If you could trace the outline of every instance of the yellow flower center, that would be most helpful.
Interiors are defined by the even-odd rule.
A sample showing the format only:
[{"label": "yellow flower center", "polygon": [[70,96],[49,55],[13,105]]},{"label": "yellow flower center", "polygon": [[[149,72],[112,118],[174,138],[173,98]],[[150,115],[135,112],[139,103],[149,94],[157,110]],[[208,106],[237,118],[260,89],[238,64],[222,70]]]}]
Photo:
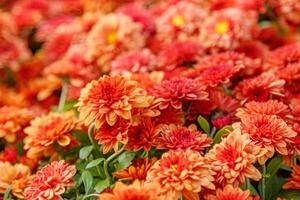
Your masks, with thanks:
[{"label": "yellow flower center", "polygon": [[173,17],[172,20],[172,24],[179,27],[183,26],[185,24],[185,20],[183,16],[181,15],[177,15]]},{"label": "yellow flower center", "polygon": [[215,25],[215,31],[220,34],[224,34],[228,32],[229,28],[229,24],[228,21],[224,20],[219,22]]},{"label": "yellow flower center", "polygon": [[176,165],[171,165],[171,167],[170,168],[174,171],[176,171],[178,166],[175,164]]},{"label": "yellow flower center", "polygon": [[116,43],[117,39],[118,39],[117,36],[117,32],[115,31],[113,31],[108,34],[106,40],[107,38],[107,42],[108,44],[112,44]]}]

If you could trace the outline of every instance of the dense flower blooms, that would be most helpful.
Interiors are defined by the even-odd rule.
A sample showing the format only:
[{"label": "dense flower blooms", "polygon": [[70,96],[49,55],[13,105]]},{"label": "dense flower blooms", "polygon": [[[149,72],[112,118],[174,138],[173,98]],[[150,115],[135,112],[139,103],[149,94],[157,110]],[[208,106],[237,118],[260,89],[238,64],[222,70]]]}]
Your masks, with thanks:
[{"label": "dense flower blooms", "polygon": [[294,25],[299,25],[300,23],[300,3],[296,0],[270,0],[269,2],[274,9],[277,14],[281,17],[285,19],[288,23],[290,23]]},{"label": "dense flower blooms", "polygon": [[0,108],[0,136],[1,138],[5,138],[6,141],[10,142],[14,142],[17,140],[18,136],[19,138],[24,135],[23,130],[35,116],[34,112],[33,112],[26,108],[20,108],[12,106],[5,106]]},{"label": "dense flower blooms", "polygon": [[164,193],[168,196],[173,196],[175,199],[179,197],[181,193],[185,196],[185,194],[194,193],[198,193],[204,188],[211,189],[215,189],[215,185],[211,182],[214,180],[212,176],[213,172],[209,168],[209,166],[205,164],[204,159],[199,153],[187,150],[189,151],[170,151],[164,154],[163,154],[162,158],[155,163],[148,173],[147,181],[152,181],[160,183]]},{"label": "dense flower blooms", "polygon": [[12,193],[15,197],[23,199],[24,197],[24,190],[29,184],[31,179],[30,172],[30,168],[27,166],[22,164],[18,164],[12,165],[10,163],[6,162],[0,162],[0,193],[3,194],[5,193],[8,187],[11,187]]},{"label": "dense flower blooms", "polygon": [[152,88],[150,88],[150,94],[163,99],[163,101],[160,106],[161,109],[165,109],[169,106],[171,106],[176,109],[181,109],[182,107],[182,101],[191,101],[207,99],[207,94],[204,90],[203,86],[202,86],[193,80],[192,79],[184,78],[177,78],[179,79],[167,80],[163,81],[161,84],[157,85]]},{"label": "dense flower blooms", "polygon": [[17,159],[17,150],[14,148],[5,148],[5,150],[0,153],[0,161],[5,162],[5,161],[11,163],[16,163]]},{"label": "dense flower blooms", "polygon": [[157,27],[157,40],[169,43],[176,40],[182,40],[180,41],[189,40],[196,40],[199,34],[202,30],[201,22],[207,15],[207,11],[196,6],[192,3],[186,1],[182,1],[178,3],[171,6],[167,9],[158,17],[157,17],[155,22]]},{"label": "dense flower blooms", "polygon": [[243,133],[247,133],[250,137],[253,142],[260,147],[261,151],[265,151],[265,153],[258,156],[258,162],[263,165],[269,157],[270,158],[274,155],[275,151],[282,155],[288,155],[287,145],[292,142],[292,138],[297,135],[295,131],[293,131],[291,127],[287,125],[285,121],[279,118],[275,115],[270,115],[258,114],[254,115],[244,118],[242,118],[240,123],[233,124],[234,128],[240,129]]},{"label": "dense flower blooms", "polygon": [[69,145],[73,142],[73,136],[71,135],[71,131],[77,128],[77,120],[74,112],[70,111],[71,112],[59,113],[50,113],[47,115],[36,118],[30,122],[30,127],[25,128],[24,132],[28,135],[24,140],[25,145],[24,148],[28,150],[27,155],[30,157],[38,157],[44,155],[49,156],[52,151],[53,153],[53,145],[57,142],[60,146],[65,147]]},{"label": "dense flower blooms", "polygon": [[283,86],[285,83],[285,81],[277,78],[272,74],[262,74],[262,75],[252,78],[246,79],[242,81],[238,84],[234,90],[235,96],[239,99],[245,101],[265,101],[269,99],[270,95],[279,96],[284,96],[283,91]]},{"label": "dense flower blooms", "polygon": [[261,177],[260,172],[254,166],[255,161],[256,163],[256,158],[259,154],[260,148],[253,143],[250,139],[248,134],[241,134],[239,130],[234,130],[220,143],[215,145],[205,156],[212,170],[216,173],[214,177],[216,186],[225,187],[228,183],[236,187],[245,184],[245,178],[247,177],[256,181],[258,181]]},{"label": "dense flower blooms", "polygon": [[294,165],[293,168],[293,170],[290,178],[288,178],[286,183],[284,184],[283,188],[286,189],[294,189],[299,190],[300,188],[300,166],[298,165]]},{"label": "dense flower blooms", "polygon": [[103,76],[98,81],[94,80],[88,84],[86,86],[82,91],[77,106],[80,113],[80,119],[84,121],[86,125],[91,125],[93,122],[98,129],[105,123],[106,123],[112,126],[120,119],[131,120],[132,114],[132,110],[135,108],[144,108],[149,106],[149,101],[150,97],[147,95],[146,91],[138,87],[137,82],[129,80],[123,77],[119,76],[113,77],[107,76]]},{"label": "dense flower blooms", "polygon": [[205,134],[197,130],[197,128],[195,125],[191,125],[187,127],[178,126],[174,124],[164,124],[159,126],[159,128],[161,132],[161,136],[157,139],[157,143],[156,147],[159,149],[181,150],[184,150],[191,149],[200,153],[203,153],[203,150],[207,147],[209,147],[212,142],[212,140]]},{"label": "dense flower blooms", "polygon": [[150,159],[147,157],[143,159],[139,158],[138,158],[133,161],[132,165],[131,165],[126,169],[114,172],[113,175],[114,176],[120,180],[130,180],[132,181],[137,179],[142,181],[146,179],[147,173],[152,166],[157,160],[155,157]]},{"label": "dense flower blooms", "polygon": [[250,195],[250,191],[248,190],[244,191],[239,188],[235,188],[231,185],[227,185],[223,190],[218,189],[216,192],[216,194],[214,197],[213,195],[208,197],[207,200],[258,200],[259,198],[254,197]]},{"label": "dense flower blooms", "polygon": [[134,21],[129,17],[125,15],[121,14],[110,14],[99,19],[90,32],[87,39],[87,43],[89,48],[87,54],[92,58],[97,59],[97,63],[103,70],[107,70],[107,68],[111,61],[120,53],[124,51],[139,49],[144,46],[145,38],[141,32],[142,26]]},{"label": "dense flower blooms", "polygon": [[160,189],[158,184],[152,183],[154,184],[149,184],[145,185],[137,180],[135,182],[130,185],[126,185],[121,182],[117,182],[112,194],[108,193],[101,194],[99,200],[132,200],[136,199],[141,200],[163,200],[163,197],[160,197],[159,192],[160,194]]},{"label": "dense flower blooms", "polygon": [[73,182],[72,177],[76,174],[76,169],[74,165],[70,165],[63,160],[59,161],[55,161],[47,165],[37,172],[33,179],[31,184],[25,189],[25,196],[27,200],[51,199],[56,200],[60,199],[60,195],[64,193],[67,187],[72,186]]}]

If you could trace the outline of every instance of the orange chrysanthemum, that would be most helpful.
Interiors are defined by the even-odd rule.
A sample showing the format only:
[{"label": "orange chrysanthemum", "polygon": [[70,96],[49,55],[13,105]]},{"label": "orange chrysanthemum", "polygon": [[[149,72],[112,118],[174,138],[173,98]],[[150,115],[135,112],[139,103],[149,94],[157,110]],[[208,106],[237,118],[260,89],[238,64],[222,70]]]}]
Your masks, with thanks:
[{"label": "orange chrysanthemum", "polygon": [[291,117],[289,113],[290,111],[287,105],[286,106],[283,102],[276,100],[269,100],[265,102],[260,102],[252,101],[245,104],[244,108],[238,108],[237,111],[236,116],[240,118],[245,118],[252,115],[260,114],[271,115],[275,115],[284,119],[288,118],[292,118]]},{"label": "orange chrysanthemum", "polygon": [[0,106],[12,106],[23,107],[28,105],[28,101],[27,101],[25,96],[24,94],[19,92],[12,88],[5,86],[1,84],[0,87]]},{"label": "orange chrysanthemum", "polygon": [[5,106],[0,108],[0,137],[5,139],[8,142],[15,142],[19,135],[19,137],[23,135],[23,128],[25,128],[33,118],[35,116],[34,113],[29,110],[25,108],[20,108],[12,106]]},{"label": "orange chrysanthemum", "polygon": [[170,151],[164,154],[163,154],[162,158],[155,163],[148,173],[147,177],[147,181],[152,182],[159,182],[166,196],[171,196],[175,199],[179,197],[181,193],[185,196],[195,194],[192,196],[199,196],[197,195],[202,189],[202,187],[209,189],[215,189],[213,182],[213,173],[205,163],[203,157],[199,153],[188,150],[189,151]]},{"label": "orange chrysanthemum", "polygon": [[209,200],[259,200],[259,197],[255,197],[251,196],[251,194],[249,190],[244,191],[239,188],[235,188],[231,185],[226,185],[224,189],[222,190],[218,189],[215,196],[210,196],[206,199]]},{"label": "orange chrysanthemum", "polygon": [[158,128],[152,120],[151,118],[142,118],[140,124],[137,126],[131,127],[128,132],[128,142],[125,148],[127,150],[139,151],[139,150],[143,149],[146,151],[150,151],[150,150],[153,145],[159,134],[159,130]]},{"label": "orange chrysanthemum", "polygon": [[161,99],[162,97],[163,101],[160,105],[160,108],[163,109],[168,108],[166,107],[171,106],[176,109],[181,109],[182,107],[182,101],[191,101],[207,99],[207,94],[204,90],[204,87],[197,82],[192,79],[184,78],[179,78],[175,79],[169,80],[164,80],[161,84],[157,85],[152,88],[150,88],[150,93],[156,97]]},{"label": "orange chrysanthemum", "polygon": [[24,132],[28,135],[24,140],[25,145],[24,148],[28,150],[27,155],[33,158],[38,157],[44,155],[49,156],[49,152],[53,152],[53,145],[57,142],[60,146],[65,147],[71,144],[74,139],[71,135],[71,131],[77,127],[77,120],[74,112],[70,111],[71,112],[57,113],[50,113],[44,116],[36,118],[32,120],[29,127],[25,128]]},{"label": "orange chrysanthemum", "polygon": [[142,26],[138,23],[135,22],[129,17],[120,13],[115,14],[109,14],[105,16],[100,18],[96,24],[94,25],[87,38],[88,51],[87,54],[90,57],[97,60],[97,63],[102,69],[107,70],[111,61],[118,55],[123,52],[131,50],[135,50],[139,49],[143,47],[145,42],[145,38],[142,32]]},{"label": "orange chrysanthemum", "polygon": [[155,157],[150,159],[147,157],[143,159],[139,158],[138,158],[133,161],[132,165],[131,165],[126,169],[119,171],[114,172],[113,175],[115,177],[119,179],[120,180],[128,181],[132,181],[136,179],[143,181],[146,179],[147,173],[152,166],[157,160]]},{"label": "orange chrysanthemum", "polygon": [[58,200],[60,199],[60,195],[64,193],[67,187],[72,186],[73,183],[72,178],[75,174],[76,170],[75,166],[70,165],[63,160],[59,161],[55,161],[47,165],[37,172],[31,183],[25,190],[25,196],[27,200],[32,200],[47,199]]},{"label": "orange chrysanthemum", "polygon": [[283,86],[285,83],[285,81],[277,78],[272,74],[262,74],[262,75],[252,78],[246,79],[240,82],[234,90],[235,96],[239,99],[245,101],[249,100],[250,101],[265,101],[269,99],[270,95],[279,96],[284,96],[283,93]]},{"label": "orange chrysanthemum", "polygon": [[104,154],[108,153],[112,147],[116,153],[118,151],[119,143],[126,144],[128,140],[128,130],[130,126],[129,122],[123,119],[120,119],[118,123],[117,123],[113,126],[107,125],[109,124],[104,124],[97,132],[94,137],[94,139],[98,141],[99,143],[103,145],[103,152]]},{"label": "orange chrysanthemum", "polygon": [[298,165],[294,165],[293,168],[293,170],[290,178],[287,179],[287,181],[283,186],[284,189],[291,189],[300,190],[300,166]]},{"label": "orange chrysanthemum", "polygon": [[163,200],[163,198],[159,196],[160,190],[159,185],[155,183],[147,184],[146,185],[136,180],[135,182],[130,185],[126,185],[121,182],[116,183],[112,193],[107,193],[101,194],[99,200],[135,200]]},{"label": "orange chrysanthemum", "polygon": [[274,115],[255,114],[257,115],[250,116],[242,119],[241,118],[241,122],[233,124],[233,128],[241,129],[242,132],[248,134],[253,142],[260,147],[261,150],[265,151],[265,153],[258,156],[258,162],[263,165],[269,157],[270,158],[274,155],[275,151],[282,155],[288,155],[287,145],[292,142],[292,138],[298,134],[290,128],[284,120]]},{"label": "orange chrysanthemum", "polygon": [[212,170],[216,173],[215,178],[215,183],[217,186],[224,187],[228,184],[232,185],[236,187],[245,184],[245,178],[248,177],[256,181],[258,181],[261,177],[260,172],[253,166],[256,161],[256,157],[259,155],[260,151],[259,147],[255,145],[250,139],[248,134],[241,134],[239,130],[234,130],[220,143],[215,145],[206,155],[207,162],[210,164]]},{"label": "orange chrysanthemum", "polygon": [[208,138],[207,134],[205,134],[197,130],[197,128],[195,125],[191,125],[187,127],[178,126],[174,124],[163,124],[165,125],[160,125],[159,127],[161,131],[161,136],[157,139],[156,146],[159,149],[181,150],[184,150],[191,149],[200,153],[203,153],[203,150],[207,147],[209,147],[212,142],[212,138]]},{"label": "orange chrysanthemum", "polygon": [[81,91],[81,95],[79,99],[79,103],[76,105],[80,114],[80,119],[85,122],[85,125],[91,125],[93,122],[98,129],[105,123],[106,123],[112,126],[120,119],[131,120],[132,116],[132,111],[134,108],[139,109],[148,107],[150,98],[144,89],[138,87],[136,81],[131,81],[123,77],[119,76],[114,77],[106,76],[102,76],[99,80],[95,80],[86,85],[86,87]]},{"label": "orange chrysanthemum", "polygon": [[24,199],[24,189],[29,185],[31,178],[30,173],[30,169],[28,166],[21,164],[11,165],[10,163],[6,162],[0,162],[0,193],[3,194],[5,193],[8,187],[11,187],[12,194],[16,197],[22,199]]}]

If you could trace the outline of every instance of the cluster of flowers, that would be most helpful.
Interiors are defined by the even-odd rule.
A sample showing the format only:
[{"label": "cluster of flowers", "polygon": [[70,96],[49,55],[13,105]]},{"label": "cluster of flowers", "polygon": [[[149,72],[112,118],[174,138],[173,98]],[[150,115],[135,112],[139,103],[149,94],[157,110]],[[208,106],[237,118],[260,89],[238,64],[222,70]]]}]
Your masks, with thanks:
[{"label": "cluster of flowers", "polygon": [[0,199],[55,200],[67,199],[80,200],[88,199],[109,200],[245,200],[300,199],[300,32],[300,0],[63,0],[0,0]]}]

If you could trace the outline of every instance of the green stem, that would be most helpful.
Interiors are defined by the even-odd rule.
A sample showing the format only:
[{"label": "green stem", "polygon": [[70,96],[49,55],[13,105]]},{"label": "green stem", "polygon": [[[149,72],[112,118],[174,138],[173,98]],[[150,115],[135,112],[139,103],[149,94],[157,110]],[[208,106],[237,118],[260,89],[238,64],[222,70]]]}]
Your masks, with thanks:
[{"label": "green stem", "polygon": [[215,133],[216,133],[216,129],[217,131],[216,127],[213,126],[213,127],[209,135],[210,138],[213,138]]},{"label": "green stem", "polygon": [[62,80],[62,89],[60,97],[58,106],[57,110],[58,112],[62,112],[64,107],[67,95],[68,89],[68,82],[64,80]]},{"label": "green stem", "polygon": [[250,184],[251,186],[250,180],[247,176],[246,179],[246,189],[250,190]]},{"label": "green stem", "polygon": [[100,195],[98,194],[91,194],[84,196],[82,200],[83,200],[90,197],[100,197]]},{"label": "green stem", "polygon": [[122,153],[124,151],[125,145],[123,145],[123,147],[118,151],[113,154],[104,161],[104,172],[106,176],[107,180],[108,178],[110,182],[111,177],[108,171],[108,167],[109,163]]},{"label": "green stem", "polygon": [[262,179],[262,191],[261,189],[262,193],[261,195],[262,199],[260,200],[266,200],[266,196],[265,192],[266,186],[266,176],[265,178],[266,172],[266,166],[265,163],[262,167],[262,176],[263,174]]},{"label": "green stem", "polygon": [[92,124],[90,127],[89,125],[88,133],[88,137],[90,141],[90,142],[93,146],[94,149],[96,153],[96,155],[99,159],[101,156],[101,155],[98,150],[98,146],[94,140],[92,136],[92,134],[94,127]]}]

